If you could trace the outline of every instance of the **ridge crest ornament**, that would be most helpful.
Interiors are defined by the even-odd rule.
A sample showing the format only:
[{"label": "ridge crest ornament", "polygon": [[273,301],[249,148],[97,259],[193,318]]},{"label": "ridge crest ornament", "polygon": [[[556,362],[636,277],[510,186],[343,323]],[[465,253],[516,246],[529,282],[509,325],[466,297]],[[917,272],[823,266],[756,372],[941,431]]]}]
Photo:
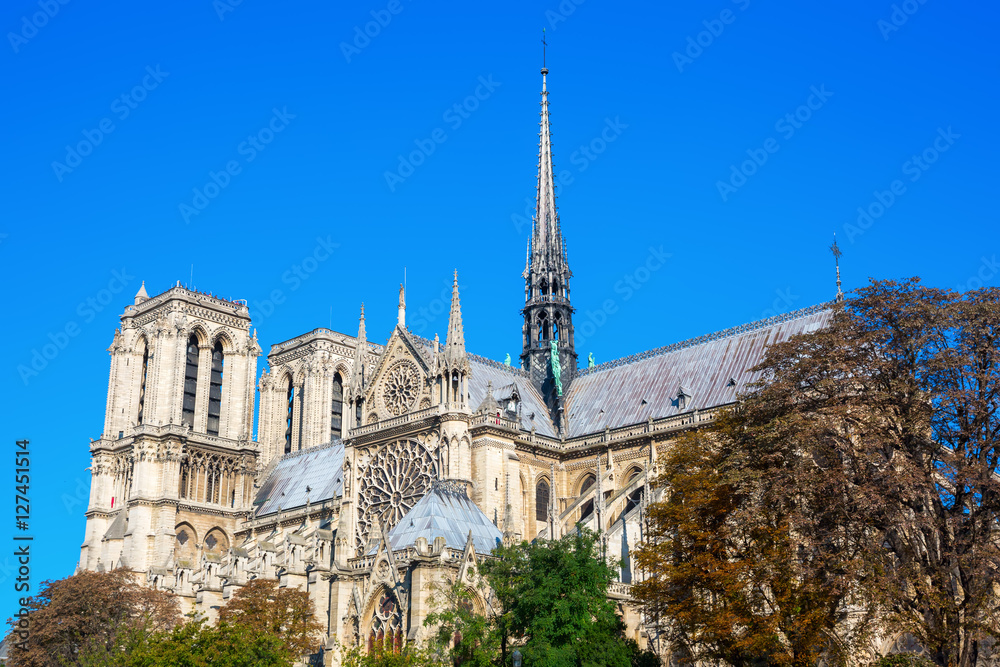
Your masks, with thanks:
[{"label": "ridge crest ornament", "polygon": [[400,361],[389,370],[383,383],[382,400],[387,411],[393,416],[398,416],[410,411],[419,395],[419,379],[417,369],[411,361]]}]

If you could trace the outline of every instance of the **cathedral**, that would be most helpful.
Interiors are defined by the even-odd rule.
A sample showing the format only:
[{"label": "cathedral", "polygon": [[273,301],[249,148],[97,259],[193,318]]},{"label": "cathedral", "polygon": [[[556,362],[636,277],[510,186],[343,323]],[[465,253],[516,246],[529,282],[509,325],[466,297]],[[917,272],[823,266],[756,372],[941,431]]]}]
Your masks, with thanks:
[{"label": "cathedral", "polygon": [[543,67],[535,213],[525,267],[520,365],[479,357],[465,346],[458,277],[454,278],[446,337],[423,338],[407,329],[405,295],[400,289],[398,321],[384,345],[369,341],[362,307],[356,335],[320,328],[272,345],[259,378],[256,364],[262,353],[246,302],[225,300],[178,285],[151,298],[143,286],[122,314],[110,348],[111,364],[103,434],[91,442],[92,482],[79,568],[100,571],[124,566],[142,574],[151,586],[176,593],[185,612],[199,612],[211,620],[239,587],[258,577],[308,591],[325,631],[324,650],[313,659],[336,665],[337,646],[365,645],[375,640],[421,642],[436,587],[467,580],[481,612],[490,612],[490,593],[477,587],[471,569],[500,543],[559,537],[579,524],[601,532],[609,556],[621,562],[619,581],[610,588],[632,639],[659,648],[654,632],[631,602],[631,583],[646,575],[631,568],[629,550],[640,540],[658,454],[681,432],[710,423],[756,377],[752,370],[769,344],[822,327],[831,315],[826,303],[600,364],[580,364],[575,346],[569,258],[556,206],[546,74]]}]

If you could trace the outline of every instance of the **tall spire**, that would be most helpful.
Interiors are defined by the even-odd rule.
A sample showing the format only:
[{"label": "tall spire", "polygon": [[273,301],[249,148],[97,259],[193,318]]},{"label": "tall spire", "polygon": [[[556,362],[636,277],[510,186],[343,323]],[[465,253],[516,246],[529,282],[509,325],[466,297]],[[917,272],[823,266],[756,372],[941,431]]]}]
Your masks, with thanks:
[{"label": "tall spire", "polygon": [[350,396],[354,399],[358,398],[363,394],[364,386],[364,373],[365,357],[367,345],[366,334],[364,309],[364,305],[362,302],[361,307],[358,332],[350,388]]},{"label": "tall spire", "polygon": [[464,339],[464,332],[461,314],[457,274],[457,269],[454,274],[451,307],[449,318],[449,322],[444,354],[448,361],[456,361],[464,357],[466,353]]},{"label": "tall spire", "polygon": [[577,365],[572,320],[573,309],[570,303],[570,269],[556,204],[555,186],[547,82],[548,68],[543,66],[536,190],[536,204],[531,236],[528,242],[526,265],[522,275],[525,280],[525,298],[522,355],[522,367],[529,371],[533,381],[541,390],[554,419],[558,419],[560,395],[554,382],[552,345],[556,346],[565,391],[572,380]]},{"label": "tall spire", "polygon": [[835,299],[835,302],[839,303],[844,300],[844,296],[842,290],[839,266],[839,259],[842,254],[836,242],[836,236],[834,232],[834,241],[830,249],[835,258],[836,270],[836,279],[837,291]]},{"label": "tall spire", "polygon": [[560,263],[563,258],[562,241],[556,207],[556,201],[547,84],[548,69],[544,67],[541,69],[542,79],[542,93],[536,190],[536,205],[532,233],[531,248],[533,256],[530,268],[539,269],[543,264]]}]

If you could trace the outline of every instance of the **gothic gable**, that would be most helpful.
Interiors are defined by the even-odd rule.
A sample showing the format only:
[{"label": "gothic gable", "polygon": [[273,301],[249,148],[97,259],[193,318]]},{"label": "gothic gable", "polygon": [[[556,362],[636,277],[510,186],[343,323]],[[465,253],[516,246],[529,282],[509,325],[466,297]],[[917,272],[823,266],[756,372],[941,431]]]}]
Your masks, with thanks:
[{"label": "gothic gable", "polygon": [[431,406],[430,378],[432,373],[429,362],[410,336],[397,327],[390,338],[378,362],[374,376],[368,386],[365,402],[364,422],[382,421]]}]

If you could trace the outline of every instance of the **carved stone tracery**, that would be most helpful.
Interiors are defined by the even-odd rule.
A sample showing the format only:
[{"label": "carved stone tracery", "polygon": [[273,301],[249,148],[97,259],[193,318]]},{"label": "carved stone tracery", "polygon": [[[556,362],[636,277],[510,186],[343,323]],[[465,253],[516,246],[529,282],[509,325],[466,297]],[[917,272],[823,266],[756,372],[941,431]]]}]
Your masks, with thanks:
[{"label": "carved stone tracery", "polygon": [[430,488],[433,481],[438,476],[434,456],[417,441],[401,440],[371,450],[369,459],[363,470],[359,468],[358,509],[358,526],[356,534],[357,549],[363,548],[375,519],[388,529],[392,528]]}]

